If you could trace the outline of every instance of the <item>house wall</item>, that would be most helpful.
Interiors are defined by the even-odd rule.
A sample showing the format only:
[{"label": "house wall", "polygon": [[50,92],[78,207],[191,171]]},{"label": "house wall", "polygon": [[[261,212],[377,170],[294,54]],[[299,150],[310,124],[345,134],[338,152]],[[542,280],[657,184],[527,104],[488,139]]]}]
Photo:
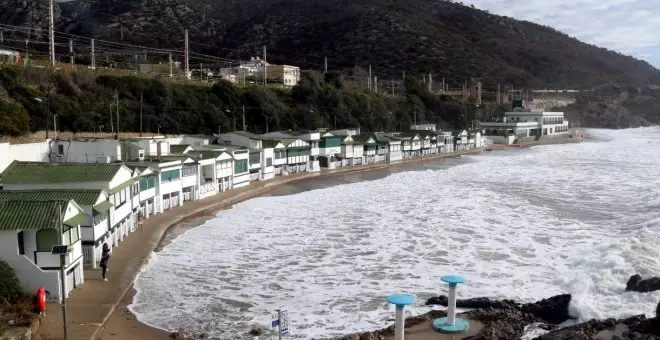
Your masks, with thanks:
[{"label": "house wall", "polygon": [[145,156],[160,156],[158,155],[164,156],[170,154],[170,142],[166,139],[144,139],[140,140],[130,140],[129,142],[137,145],[145,151]]},{"label": "house wall", "polygon": [[4,171],[14,160],[23,161],[49,162],[49,149],[48,142],[44,141],[44,142],[24,144],[18,144],[0,143],[0,172]]},{"label": "house wall", "polygon": [[360,144],[357,144],[353,145],[353,157],[356,158],[360,158],[364,156],[364,145]]},{"label": "house wall", "polygon": [[109,157],[109,162],[121,161],[121,149],[119,141],[110,139],[92,139],[85,141],[55,140],[51,142],[51,150],[56,156],[53,157],[53,162],[63,163],[67,162],[86,163],[106,163],[98,158],[103,157]]},{"label": "house wall", "polygon": [[109,190],[118,186],[125,183],[126,181],[130,180],[133,176],[132,171],[126,167],[122,167],[117,173],[113,179],[108,183],[105,183],[106,186],[100,189],[104,189]]},{"label": "house wall", "polygon": [[0,231],[0,258],[11,266],[14,270],[23,290],[29,293],[35,294],[38,288],[42,286],[51,293],[51,297],[60,298],[59,273],[56,271],[45,271],[40,268],[29,258],[26,255],[33,254],[36,249],[36,240],[34,232],[24,231],[25,255],[18,255],[18,232],[14,230],[7,231]]},{"label": "house wall", "polygon": [[[261,158],[262,172],[262,179],[265,180],[270,179],[274,177],[274,148],[263,148],[261,154],[262,160]],[[268,164],[270,160],[270,167]]]},{"label": "house wall", "polygon": [[233,175],[233,161],[231,160],[223,160],[218,162],[216,166],[217,170],[217,178],[221,178],[230,177]]}]

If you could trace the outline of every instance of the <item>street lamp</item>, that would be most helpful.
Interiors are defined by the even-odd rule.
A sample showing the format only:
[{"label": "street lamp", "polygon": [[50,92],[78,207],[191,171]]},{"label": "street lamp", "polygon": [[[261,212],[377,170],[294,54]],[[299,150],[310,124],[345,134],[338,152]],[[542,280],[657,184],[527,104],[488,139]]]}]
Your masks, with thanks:
[{"label": "street lamp", "polygon": [[[49,103],[49,99],[47,102],[48,108],[47,106],[46,119],[46,139],[50,138],[49,137],[49,118],[50,112]],[[32,99],[36,101],[36,102],[43,103],[43,101],[41,98],[37,97],[36,97]]]}]

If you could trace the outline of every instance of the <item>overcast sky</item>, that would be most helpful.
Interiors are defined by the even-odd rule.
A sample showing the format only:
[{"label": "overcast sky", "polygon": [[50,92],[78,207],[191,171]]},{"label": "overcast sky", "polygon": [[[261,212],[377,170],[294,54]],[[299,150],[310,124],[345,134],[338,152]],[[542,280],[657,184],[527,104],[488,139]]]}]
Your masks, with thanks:
[{"label": "overcast sky", "polygon": [[493,13],[530,21],[552,27],[586,42],[621,52],[647,61],[656,67],[660,69],[660,0],[459,0],[465,4],[472,4]]}]

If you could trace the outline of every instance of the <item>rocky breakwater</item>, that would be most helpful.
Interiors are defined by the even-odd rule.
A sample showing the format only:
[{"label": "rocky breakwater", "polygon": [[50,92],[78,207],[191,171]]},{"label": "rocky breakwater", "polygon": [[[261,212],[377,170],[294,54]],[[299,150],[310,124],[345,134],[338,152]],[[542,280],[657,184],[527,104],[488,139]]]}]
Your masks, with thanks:
[{"label": "rocky breakwater", "polygon": [[[592,320],[567,327],[560,328],[560,324],[570,319],[569,306],[572,295],[564,294],[555,296],[532,303],[521,303],[511,300],[495,300],[483,297],[457,300],[457,307],[471,310],[461,314],[459,317],[480,322],[482,327],[478,334],[460,338],[464,340],[502,340],[519,339],[525,334],[526,326],[533,325],[548,332],[533,339],[535,340],[660,340],[660,304],[658,304],[655,318],[647,318],[643,315],[622,319]],[[381,330],[344,336],[339,340],[378,340],[393,336],[394,327],[390,326]],[[406,319],[406,328],[414,326],[445,315],[444,311],[434,310],[424,315]],[[426,305],[436,305],[447,306],[448,300],[447,296],[437,296],[427,300]]]}]

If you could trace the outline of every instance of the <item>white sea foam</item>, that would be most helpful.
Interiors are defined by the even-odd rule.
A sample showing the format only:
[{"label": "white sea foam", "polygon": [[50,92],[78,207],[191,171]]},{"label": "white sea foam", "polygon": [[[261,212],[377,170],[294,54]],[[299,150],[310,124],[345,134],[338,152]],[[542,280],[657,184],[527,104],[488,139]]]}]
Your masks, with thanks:
[{"label": "white sea foam", "polygon": [[545,146],[514,152],[498,152],[466,157],[466,163],[450,168],[398,173],[380,180],[354,183],[287,196],[252,199],[220,213],[217,218],[180,236],[152,259],[135,284],[138,292],[131,307],[139,320],[164,329],[201,331],[215,339],[241,339],[252,326],[270,324],[270,312],[281,306],[289,311],[292,333],[295,338],[324,339],[356,331],[372,330],[387,326],[392,313],[384,298],[394,292],[412,293],[418,300],[411,313],[425,313],[424,299],[446,292],[438,277],[443,274],[459,273],[469,281],[458,288],[460,296],[485,296],[532,301],[562,293],[572,293],[571,313],[578,318],[622,317],[642,313],[652,316],[660,297],[660,292],[642,294],[623,291],[628,277],[637,272],[644,276],[660,274],[660,158],[660,128],[619,131],[591,130],[601,141],[576,144]]}]

